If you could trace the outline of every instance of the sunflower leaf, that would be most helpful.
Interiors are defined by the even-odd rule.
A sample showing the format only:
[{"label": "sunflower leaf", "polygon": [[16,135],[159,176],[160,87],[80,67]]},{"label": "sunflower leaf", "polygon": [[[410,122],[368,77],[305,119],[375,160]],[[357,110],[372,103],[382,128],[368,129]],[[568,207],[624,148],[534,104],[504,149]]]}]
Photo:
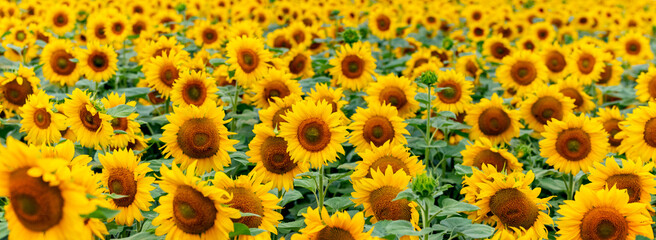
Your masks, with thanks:
[{"label": "sunflower leaf", "polygon": [[126,104],[123,104],[107,109],[107,114],[115,118],[123,118],[127,117],[132,113],[136,112],[136,108],[134,106],[124,105]]},{"label": "sunflower leaf", "polygon": [[86,215],[82,217],[89,218],[108,219],[113,217],[117,215],[120,211],[118,210],[116,210],[105,208],[98,206],[96,210],[93,212],[87,215]]},{"label": "sunflower leaf", "polygon": [[119,199],[123,198],[128,197],[127,195],[123,195],[112,193],[108,194],[106,194],[104,195],[111,199]]}]

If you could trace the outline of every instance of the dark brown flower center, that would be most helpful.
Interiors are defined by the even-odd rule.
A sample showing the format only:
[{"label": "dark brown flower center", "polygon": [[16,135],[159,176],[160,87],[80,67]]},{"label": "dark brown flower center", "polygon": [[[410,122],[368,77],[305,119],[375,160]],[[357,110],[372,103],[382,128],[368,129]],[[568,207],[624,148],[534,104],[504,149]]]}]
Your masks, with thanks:
[{"label": "dark brown flower center", "polygon": [[160,81],[166,85],[167,86],[172,87],[174,82],[179,78],[179,70],[172,64],[167,64],[163,66],[162,66],[160,70]]},{"label": "dark brown flower center", "polygon": [[111,120],[111,124],[114,130],[119,130],[126,131],[128,127],[128,122],[127,118],[114,118]]},{"label": "dark brown flower center", "polygon": [[299,44],[305,41],[306,38],[305,33],[304,31],[300,30],[296,30],[292,35],[292,37],[296,43],[300,43]]},{"label": "dark brown flower center", "polygon": [[484,110],[480,115],[478,119],[479,129],[486,135],[491,135],[495,136],[503,133],[511,127],[511,120],[509,116],[503,109],[494,107]]},{"label": "dark brown flower center", "polygon": [[384,103],[386,104],[390,104],[398,109],[402,108],[406,105],[407,101],[406,97],[405,92],[397,87],[387,87],[382,90],[381,91],[379,97],[379,101]]},{"label": "dark brown flower center", "polygon": [[556,142],[556,150],[561,156],[567,160],[572,161],[578,161],[583,159],[587,157],[591,151],[591,143],[589,135],[580,128],[573,128],[562,131],[558,136]]},{"label": "dark brown flower center", "polygon": [[291,93],[290,89],[288,87],[284,82],[280,81],[272,81],[268,83],[267,83],[265,87],[264,88],[264,94],[263,94],[267,102],[268,101],[273,101],[273,97],[277,97],[282,98],[289,96]]},{"label": "dark brown flower center", "polygon": [[490,49],[492,51],[490,51],[493,57],[499,60],[503,59],[505,57],[510,54],[510,50],[501,42],[498,42],[491,44]]},{"label": "dark brown flower center", "polygon": [[577,64],[579,71],[584,74],[588,74],[592,72],[594,70],[594,66],[596,62],[596,60],[593,55],[592,55],[588,53],[584,53],[579,56],[577,63]]},{"label": "dark brown flower center", "polygon": [[361,76],[363,74],[364,70],[364,60],[363,60],[359,57],[355,55],[347,55],[342,61],[342,73],[348,78],[357,78]]},{"label": "dark brown flower center", "polygon": [[200,159],[214,156],[219,150],[219,131],[215,125],[211,120],[204,118],[194,118],[188,120],[180,126],[177,136],[177,142],[183,153],[192,158]]},{"label": "dark brown flower center", "polygon": [[85,106],[84,106],[80,108],[79,116],[81,121],[84,127],[88,129],[89,131],[96,132],[101,126],[102,122],[100,118],[99,113],[93,114],[87,110]]},{"label": "dark brown flower center", "polygon": [[93,70],[96,72],[101,72],[105,70],[109,67],[109,60],[107,55],[103,52],[92,52],[89,57],[87,65]]},{"label": "dark brown flower center", "polygon": [[492,151],[488,149],[486,149],[481,151],[474,157],[473,162],[473,166],[480,168],[478,169],[482,168],[483,164],[488,164],[493,166],[499,171],[503,170],[506,167],[507,163],[507,159],[504,158],[500,153]]},{"label": "dark brown flower center", "polygon": [[628,41],[625,43],[625,49],[628,54],[632,55],[636,55],[640,54],[641,46],[641,45],[637,40],[633,39]]},{"label": "dark brown flower center", "polygon": [[355,239],[351,234],[350,232],[341,228],[336,227],[332,227],[326,226],[318,232],[316,236],[316,240],[338,240],[336,239],[343,240],[355,240]]},{"label": "dark brown flower center", "polygon": [[[261,200],[251,190],[241,187],[235,187],[226,189],[228,192],[233,194],[233,199],[227,204],[231,207],[239,210],[244,213],[252,213],[263,217],[264,211]],[[255,216],[247,216],[237,219],[233,219],[233,222],[241,223],[246,225],[250,228],[256,228],[260,226],[262,222],[262,218]]]},{"label": "dark brown flower center", "polygon": [[384,15],[381,15],[376,18],[376,20],[377,26],[380,31],[386,31],[390,29],[390,25],[391,21],[390,18]]},{"label": "dark brown flower center", "polygon": [[616,174],[618,175],[613,175],[609,177],[606,181],[608,187],[616,186],[616,188],[621,189],[625,189],[629,197],[629,203],[638,202],[641,200],[641,178],[634,174]]},{"label": "dark brown flower center", "polygon": [[411,217],[412,209],[408,206],[410,202],[406,199],[401,199],[393,201],[401,190],[401,189],[395,187],[389,186],[384,186],[371,192],[369,196],[369,199],[374,216],[379,220],[405,220],[410,221]]},{"label": "dark brown flower center", "polygon": [[393,126],[389,119],[381,116],[375,116],[368,119],[365,123],[363,129],[363,137],[367,142],[367,144],[372,143],[377,147],[383,145],[384,143],[393,139],[395,134],[395,131]]},{"label": "dark brown flower center", "polygon": [[26,102],[29,95],[33,94],[33,89],[29,82],[24,78],[23,84],[18,84],[17,79],[5,84],[3,87],[4,98],[10,103],[19,106],[23,106]]},{"label": "dark brown flower center", "polygon": [[614,147],[615,147],[619,146],[622,140],[620,137],[620,139],[616,138],[615,137],[616,134],[622,130],[619,127],[619,122],[621,122],[617,119],[610,119],[603,123],[604,130],[609,133],[609,144]]},{"label": "dark brown flower center", "polygon": [[53,22],[56,27],[62,27],[66,25],[67,25],[68,21],[68,16],[64,13],[58,13],[53,16]]},{"label": "dark brown flower center", "polygon": [[407,166],[404,161],[394,156],[382,156],[374,161],[370,166],[368,170],[368,172],[366,176],[367,178],[371,178],[371,172],[379,170],[383,172],[389,167],[387,166],[392,166],[393,172],[395,173],[400,170],[403,170],[406,174],[410,174],[409,170]]},{"label": "dark brown flower center", "polygon": [[477,77],[478,72],[478,68],[475,62],[470,60],[470,61],[467,62],[465,66],[466,68],[466,72],[469,76],[473,77]]},{"label": "dark brown flower center", "polygon": [[283,138],[279,137],[268,137],[261,146],[260,153],[262,160],[263,166],[270,172],[278,174],[284,174],[296,168],[297,164],[292,161],[288,152],[287,151],[287,142]]},{"label": "dark brown flower center", "polygon": [[581,222],[581,238],[584,240],[601,240],[612,239],[621,240],[626,239],[629,231],[629,227],[627,221],[623,215],[615,209],[611,207],[596,207],[589,210],[584,216]]},{"label": "dark brown flower center", "polygon": [[217,41],[218,39],[217,35],[218,36],[217,32],[213,29],[209,28],[207,28],[202,32],[203,40],[204,44],[211,44]]},{"label": "dark brown flower center", "polygon": [[47,129],[50,125],[51,121],[51,117],[50,115],[45,108],[40,108],[35,111],[33,116],[35,125],[40,128],[43,129]]},{"label": "dark brown flower center", "polygon": [[648,87],[648,91],[651,98],[656,98],[656,77],[653,77],[649,82]]},{"label": "dark brown flower center", "polygon": [[273,44],[275,48],[291,48],[291,43],[284,37],[286,36],[280,35],[282,36],[277,36],[274,40],[274,44]]},{"label": "dark brown flower center", "polygon": [[546,65],[549,70],[554,73],[559,73],[563,71],[566,66],[566,60],[564,56],[564,55],[559,52],[554,50],[549,52],[546,57]]},{"label": "dark brown flower center", "polygon": [[60,223],[63,216],[63,211],[64,201],[60,189],[56,186],[51,186],[40,178],[28,176],[29,166],[12,171],[9,177],[9,197],[11,205],[18,220],[25,228],[35,232],[44,232]]},{"label": "dark brown flower center", "polygon": [[566,97],[568,97],[574,100],[575,100],[574,103],[576,107],[579,107],[583,105],[584,101],[583,97],[579,91],[577,89],[573,88],[565,88],[560,90],[560,92]]},{"label": "dark brown flower center", "polygon": [[285,116],[287,112],[287,111],[291,109],[291,107],[283,107],[274,113],[272,121],[272,124],[273,128],[278,128],[280,127],[280,123],[284,122],[288,122],[286,120],[281,117],[284,116]]},{"label": "dark brown flower center", "polygon": [[316,118],[311,118],[303,121],[299,124],[297,138],[300,144],[305,150],[313,152],[317,152],[323,150],[330,143],[331,139],[331,134],[330,129],[327,123],[320,119]]},{"label": "dark brown flower center", "polygon": [[647,144],[652,147],[656,147],[656,118],[650,118],[645,124],[645,129],[643,135],[644,135],[644,139]]},{"label": "dark brown flower center", "polygon": [[517,228],[522,227],[528,229],[533,226],[539,214],[539,210],[534,202],[533,202],[523,193],[517,189],[512,188],[498,190],[490,199],[489,206],[492,213],[500,219],[503,224],[509,226]]},{"label": "dark brown flower center", "polygon": [[114,168],[109,170],[108,186],[110,193],[112,193],[127,196],[122,198],[114,199],[113,200],[116,205],[120,207],[127,207],[131,205],[135,199],[137,191],[137,183],[134,178],[134,173],[128,169],[122,168]]},{"label": "dark brown flower center", "polygon": [[537,71],[533,63],[528,61],[523,61],[519,60],[511,68],[510,74],[515,83],[524,86],[529,85],[536,79],[537,75]]},{"label": "dark brown flower center", "polygon": [[214,226],[215,219],[218,212],[213,202],[210,198],[206,197],[200,192],[189,186],[185,185],[177,186],[173,201],[173,215],[177,227],[186,233],[193,234],[200,234],[205,232]]},{"label": "dark brown flower center", "polygon": [[438,96],[441,102],[448,104],[451,104],[456,103],[460,100],[462,93],[461,87],[457,82],[451,81],[444,81],[438,85],[438,88],[445,88],[437,93]]},{"label": "dark brown flower center", "polygon": [[191,81],[186,83],[183,87],[182,94],[183,100],[188,104],[192,105],[201,106],[205,101],[207,94],[206,88],[203,82],[199,81]]},{"label": "dark brown flower center", "polygon": [[67,76],[71,74],[75,69],[77,63],[70,61],[74,57],[63,49],[60,49],[53,52],[51,56],[49,61],[52,69],[56,74],[61,75]]},{"label": "dark brown flower center", "polygon": [[259,58],[255,51],[254,51],[250,49],[243,49],[238,52],[238,63],[243,71],[246,73],[250,73],[252,72],[258,67],[259,63]]},{"label": "dark brown flower center", "polygon": [[531,113],[536,120],[542,124],[547,124],[548,121],[552,119],[562,120],[563,116],[563,107],[561,102],[557,99],[553,97],[549,96],[541,97],[531,106]]},{"label": "dark brown flower center", "polygon": [[308,61],[308,57],[302,54],[298,54],[290,61],[288,66],[291,73],[294,74],[298,74],[302,73],[305,69],[306,63]]}]

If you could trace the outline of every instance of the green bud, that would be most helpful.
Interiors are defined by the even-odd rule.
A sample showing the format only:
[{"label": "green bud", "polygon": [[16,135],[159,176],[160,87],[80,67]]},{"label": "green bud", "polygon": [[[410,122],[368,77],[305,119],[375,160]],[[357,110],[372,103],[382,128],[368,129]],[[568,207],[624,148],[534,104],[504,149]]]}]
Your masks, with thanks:
[{"label": "green bud", "polygon": [[432,194],[436,191],[439,184],[439,181],[432,176],[432,174],[427,174],[425,173],[420,175],[416,176],[412,182],[412,190],[419,196],[423,198],[433,197],[432,196]]},{"label": "green bud", "polygon": [[447,49],[445,50],[450,50],[453,46],[453,40],[447,37],[447,38],[444,39],[442,43],[442,48]]},{"label": "green bud", "polygon": [[421,76],[420,77],[420,81],[425,84],[427,85],[431,85],[437,82],[437,78],[436,74],[432,70],[428,70],[428,71],[423,72]]},{"label": "green bud", "polygon": [[359,41],[359,36],[357,31],[353,29],[347,29],[343,32],[342,37],[347,44],[352,44]]},{"label": "green bud", "polygon": [[181,12],[185,11],[186,9],[186,5],[182,3],[179,4],[175,7],[176,11]]}]

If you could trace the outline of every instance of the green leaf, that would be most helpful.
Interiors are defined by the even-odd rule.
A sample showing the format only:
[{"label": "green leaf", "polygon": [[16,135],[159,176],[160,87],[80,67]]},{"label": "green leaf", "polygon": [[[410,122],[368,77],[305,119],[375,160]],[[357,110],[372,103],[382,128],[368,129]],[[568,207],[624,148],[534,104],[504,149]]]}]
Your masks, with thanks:
[{"label": "green leaf", "polygon": [[114,130],[114,132],[112,133],[117,134],[127,134],[127,132],[123,130]]},{"label": "green leaf", "polygon": [[136,108],[134,106],[124,105],[126,104],[123,104],[107,109],[107,114],[115,118],[123,118],[127,117],[132,113],[136,112]]},{"label": "green leaf", "polygon": [[459,212],[463,212],[474,211],[479,209],[480,208],[476,206],[471,204],[455,200],[450,198],[447,198],[442,201],[442,206],[441,206],[444,210],[455,213]]},{"label": "green leaf", "polygon": [[340,211],[345,209],[351,206],[355,205],[352,200],[348,197],[346,196],[342,196],[344,197],[334,197],[327,200],[324,203],[327,207],[335,211]]},{"label": "green leaf", "polygon": [[476,239],[481,239],[486,238],[490,236],[494,233],[494,229],[490,226],[482,224],[473,224],[468,226],[461,231],[462,234],[468,237]]},{"label": "green leaf", "polygon": [[385,228],[385,230],[389,233],[395,234],[397,236],[418,236],[429,233],[433,231],[434,230],[430,228],[424,229],[421,231],[416,231],[414,230],[414,226],[409,221],[403,220],[397,220],[389,223]]},{"label": "green leaf", "polygon": [[215,58],[216,59],[211,59],[209,60],[210,64],[212,64],[214,66],[224,65],[226,60],[225,59]]},{"label": "green leaf", "polygon": [[277,204],[280,206],[284,206],[290,202],[303,198],[303,196],[300,191],[294,190],[290,190],[290,191],[284,193],[282,200]]},{"label": "green leaf", "polygon": [[454,167],[455,171],[456,169],[456,174],[461,175],[469,175],[473,174],[473,171],[471,166],[465,166],[460,164],[456,164]]},{"label": "green leaf", "polygon": [[392,201],[403,199],[407,199],[412,201],[418,199],[419,197],[409,188],[407,188],[403,191],[399,192],[395,198]]},{"label": "green leaf", "polygon": [[90,218],[107,219],[111,218],[117,215],[120,211],[118,210],[116,210],[105,208],[98,206],[96,210],[93,212],[89,214],[84,216],[86,218]]},{"label": "green leaf", "polygon": [[109,193],[111,194],[104,194],[107,198],[114,199],[119,199],[124,198],[129,196],[125,195],[122,195],[114,193]]},{"label": "green leaf", "polygon": [[154,240],[163,239],[166,237],[164,236],[157,236],[152,232],[148,232],[144,231],[135,234],[128,237],[123,238],[119,238],[116,240]]},{"label": "green leaf", "polygon": [[242,218],[243,217],[263,217],[259,215],[258,214],[245,212],[240,212]]},{"label": "green leaf", "polygon": [[317,190],[317,188],[315,180],[311,178],[302,178],[300,179],[294,179],[294,186],[304,188],[309,190],[312,192],[316,192]]}]

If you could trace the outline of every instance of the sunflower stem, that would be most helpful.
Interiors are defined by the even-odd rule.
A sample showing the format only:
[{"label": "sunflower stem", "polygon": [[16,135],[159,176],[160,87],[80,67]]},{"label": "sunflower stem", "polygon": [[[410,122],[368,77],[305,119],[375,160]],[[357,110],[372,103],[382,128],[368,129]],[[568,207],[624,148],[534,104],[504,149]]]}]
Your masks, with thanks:
[{"label": "sunflower stem", "polygon": [[[423,201],[425,206],[423,209],[422,215],[423,219],[423,229],[427,229],[429,224],[429,216],[430,212],[429,207],[430,207],[428,201],[425,200]],[[424,240],[428,240],[429,235],[430,234],[426,233],[423,238]]]},{"label": "sunflower stem", "polygon": [[165,113],[168,114],[169,112],[170,102],[170,98],[167,98],[165,102]]},{"label": "sunflower stem", "polygon": [[[237,116],[237,103],[239,98],[240,90],[239,85],[235,84],[235,93],[233,98],[232,107],[232,111],[234,116]],[[231,131],[236,133],[236,121],[233,119],[231,122]]]},{"label": "sunflower stem", "polygon": [[431,125],[430,122],[432,110],[431,103],[431,86],[427,84],[428,102],[426,120],[425,141],[426,145],[424,159],[424,165],[428,165],[428,164],[430,160],[430,147],[432,138],[430,129]]},{"label": "sunflower stem", "polygon": [[319,190],[318,198],[317,207],[321,209],[324,205],[324,194],[325,196],[324,189],[324,166],[321,166],[319,169],[319,173],[318,192]]}]

